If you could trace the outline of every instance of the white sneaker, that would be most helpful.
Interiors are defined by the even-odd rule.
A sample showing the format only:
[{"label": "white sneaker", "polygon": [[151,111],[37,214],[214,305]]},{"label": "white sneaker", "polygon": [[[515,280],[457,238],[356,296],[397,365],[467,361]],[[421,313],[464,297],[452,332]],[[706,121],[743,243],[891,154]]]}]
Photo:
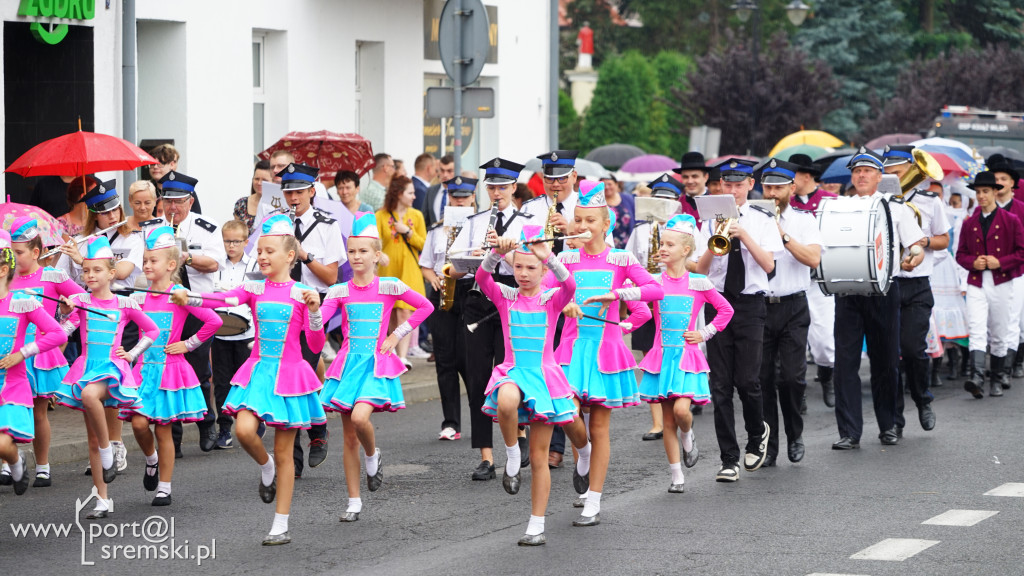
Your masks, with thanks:
[{"label": "white sneaker", "polygon": [[451,427],[445,427],[439,434],[439,440],[452,441],[457,440],[461,438],[461,434]]},{"label": "white sneaker", "polygon": [[431,355],[418,346],[411,346],[408,351],[407,356],[410,357],[420,359],[427,359]]},{"label": "white sneaker", "polygon": [[110,441],[111,444],[114,449],[114,454],[117,471],[121,472],[127,469],[128,465],[126,455],[127,457],[127,450],[123,443],[124,442]]},{"label": "white sneaker", "polygon": [[329,339],[325,344],[321,353],[321,356],[325,363],[325,364],[329,366],[337,356],[337,352],[336,352],[331,344]]}]

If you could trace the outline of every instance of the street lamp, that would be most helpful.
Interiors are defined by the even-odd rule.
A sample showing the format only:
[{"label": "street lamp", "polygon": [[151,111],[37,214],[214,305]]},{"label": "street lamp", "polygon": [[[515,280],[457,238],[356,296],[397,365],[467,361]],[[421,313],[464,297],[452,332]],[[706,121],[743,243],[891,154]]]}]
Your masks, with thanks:
[{"label": "street lamp", "polygon": [[799,0],[794,0],[786,6],[787,17],[794,26],[799,27],[805,20],[810,9],[808,5]]},{"label": "street lamp", "polygon": [[739,0],[734,4],[730,8],[736,12],[736,15],[740,22],[745,23],[749,20],[751,16],[758,8],[758,7],[754,0]]}]

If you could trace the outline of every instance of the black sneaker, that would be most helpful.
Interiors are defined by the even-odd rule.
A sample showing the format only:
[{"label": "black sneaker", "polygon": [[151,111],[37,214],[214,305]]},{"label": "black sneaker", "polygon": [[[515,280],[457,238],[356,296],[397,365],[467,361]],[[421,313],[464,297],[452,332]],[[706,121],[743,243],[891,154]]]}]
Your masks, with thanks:
[{"label": "black sneaker", "polygon": [[764,423],[764,430],[759,443],[753,450],[748,450],[744,457],[744,467],[747,472],[752,472],[758,470],[764,463],[767,453],[766,451],[770,432],[770,428],[768,424]]},{"label": "black sneaker", "polygon": [[496,478],[495,468],[492,462],[486,460],[481,462],[474,471],[472,475],[472,481],[484,481],[491,480]]},{"label": "black sneaker", "polygon": [[326,459],[328,455],[328,445],[326,437],[312,439],[309,444],[309,456],[308,460],[310,468],[315,468],[322,464]]},{"label": "black sneaker", "polygon": [[221,428],[217,440],[216,449],[223,450],[232,449],[234,446],[230,428]]},{"label": "black sneaker", "polygon": [[720,470],[716,475],[716,482],[736,482],[739,478],[739,466],[736,464],[724,464]]}]

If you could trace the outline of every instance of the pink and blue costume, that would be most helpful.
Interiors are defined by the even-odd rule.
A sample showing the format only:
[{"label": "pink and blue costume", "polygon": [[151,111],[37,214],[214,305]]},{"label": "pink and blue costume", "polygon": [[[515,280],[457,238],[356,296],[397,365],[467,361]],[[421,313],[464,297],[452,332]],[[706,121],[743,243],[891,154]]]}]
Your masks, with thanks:
[{"label": "pink and blue costume", "polygon": [[[427,299],[396,278],[376,278],[366,286],[359,286],[353,281],[331,286],[322,305],[323,318],[331,318],[336,310],[341,312],[341,325],[345,338],[340,351],[325,373],[325,381],[320,400],[327,411],[349,413],[358,402],[370,404],[376,412],[400,410],[406,407],[399,377],[407,369],[396,354],[383,355],[380,351],[383,342],[387,336],[388,320],[396,302],[403,302],[416,309],[409,320],[394,330],[399,339],[412,332],[433,312],[434,307]],[[379,238],[375,216],[371,213],[359,213],[353,223],[353,232],[350,238]]]},{"label": "pink and blue costume", "polygon": [[[25,360],[25,367],[34,398],[49,398],[55,395],[68,371],[68,363],[59,347],[53,347]],[[50,267],[41,267],[31,274],[23,275],[16,274],[10,284],[11,291],[31,291],[50,298],[68,297],[83,292],[82,288],[72,281],[65,271]],[[12,243],[28,242],[40,235],[36,219],[27,217],[19,217],[12,222],[11,231]],[[38,296],[33,296],[43,307],[51,318],[55,317],[58,303]],[[37,327],[30,323],[26,337],[26,344],[35,341],[37,334]]]},{"label": "pink and blue costume", "polygon": [[[603,316],[609,323],[586,318],[576,319],[566,318],[562,340],[556,352],[556,356],[576,394],[584,405],[599,405],[608,408],[617,408],[640,404],[639,393],[633,369],[637,364],[622,339],[623,330],[619,326],[619,306],[612,303]],[[644,268],[631,252],[608,247],[599,254],[591,255],[582,250],[569,250],[561,252],[559,259],[571,273],[576,284],[575,301],[585,315],[600,316],[600,303],[582,304],[587,298],[613,291],[621,301],[638,301],[649,302],[663,298],[663,289]],[[603,184],[584,181],[580,186],[578,207],[589,208],[606,207]],[[634,286],[625,287],[627,280]],[[575,330],[575,338],[568,338]]]},{"label": "pink and blue costume", "polygon": [[[194,422],[202,420],[208,408],[196,374],[182,354],[166,354],[164,346],[180,340],[186,319],[191,314],[203,323],[199,331],[185,342],[186,348],[191,351],[213,336],[223,322],[213,310],[191,306],[177,306],[170,301],[170,293],[177,289],[185,289],[180,285],[173,285],[168,294],[136,293],[132,295],[143,311],[159,327],[160,333],[153,346],[146,351],[135,365],[134,376],[139,385],[138,393],[142,406],[137,409],[133,407],[121,411],[122,419],[130,419],[133,414],[139,414],[158,424],[168,424],[172,422]],[[151,251],[170,248],[177,245],[173,229],[168,226],[161,226],[151,230],[146,238],[147,250]]]},{"label": "pink and blue costume", "polygon": [[[74,331],[75,319],[81,332],[82,354],[75,360],[64,380],[64,385],[57,393],[58,403],[77,410],[84,411],[81,394],[85,387],[94,382],[107,386],[109,397],[103,402],[107,407],[126,408],[138,404],[137,384],[129,362],[116,356],[125,326],[134,321],[144,334],[136,345],[129,353],[133,359],[142,354],[159,336],[159,331],[155,323],[144,314],[132,298],[118,295],[106,300],[94,299],[91,294],[82,293],[69,297],[73,303],[104,311],[106,317],[85,310],[77,306],[72,310],[70,318],[62,324],[68,334]],[[113,259],[113,253],[106,237],[101,236],[89,242],[85,256],[86,260]]]},{"label": "pink and blue costume", "polygon": [[[318,354],[326,341],[321,312],[311,313],[303,300],[303,291],[313,289],[294,280],[280,283],[268,281],[249,281],[227,292],[202,294],[197,304],[211,309],[225,306],[225,298],[228,306],[247,305],[253,312],[253,322],[256,333],[251,355],[231,379],[232,387],[225,400],[223,411],[231,416],[243,410],[249,410],[268,425],[281,429],[309,429],[311,425],[326,423],[326,417],[318,397],[322,385],[313,369],[302,358],[299,334],[304,334],[309,348]],[[262,236],[294,235],[293,225],[285,214],[268,217],[262,225]]]},{"label": "pink and blue costume", "polygon": [[[55,349],[67,341],[67,335],[53,317],[36,299],[23,293],[9,292],[0,302],[0,358],[19,350],[26,361],[0,371],[0,434],[7,434],[17,443],[28,443],[34,439],[33,394],[29,381],[27,361],[40,353]],[[14,258],[10,246],[10,237],[6,231],[0,230],[0,251],[6,264],[14,269]],[[31,327],[38,328],[40,336],[30,341],[26,338]]]},{"label": "pink and blue costume", "polygon": [[[497,252],[492,251],[485,258],[475,277],[482,293],[495,304],[505,335],[505,361],[494,368],[485,392],[485,401],[481,411],[497,421],[498,391],[503,384],[512,383],[518,387],[523,398],[518,411],[519,424],[537,423],[559,425],[572,422],[576,412],[572,389],[554,357],[553,340],[558,317],[565,305],[571,302],[576,284],[567,269],[552,255],[545,264],[554,274],[555,285],[531,297],[525,296],[517,289],[497,283],[493,278],[493,273],[501,259]],[[523,225],[522,240],[539,236],[542,230],[541,226]],[[518,253],[533,256],[531,252],[520,249]]]},{"label": "pink and blue costume", "polygon": [[[700,345],[686,342],[684,332],[695,330],[701,308],[706,301],[716,308],[717,314],[710,326],[702,330],[705,340],[724,329],[733,315],[733,308],[717,290],[706,276],[684,272],[682,278],[674,278],[662,272],[654,277],[664,288],[664,298],[654,303],[655,334],[654,345],[641,361],[639,365],[643,373],[639,387],[641,400],[652,403],[683,397],[690,398],[694,404],[702,405],[711,402],[708,375],[710,370]],[[664,225],[664,232],[677,232],[693,236],[697,226],[691,215],[676,215]]]}]

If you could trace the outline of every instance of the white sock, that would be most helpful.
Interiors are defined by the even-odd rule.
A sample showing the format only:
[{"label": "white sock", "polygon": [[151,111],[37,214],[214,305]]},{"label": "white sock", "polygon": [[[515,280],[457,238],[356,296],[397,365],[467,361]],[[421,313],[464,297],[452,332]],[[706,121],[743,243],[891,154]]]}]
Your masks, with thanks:
[{"label": "white sock", "polygon": [[99,452],[101,457],[101,464],[104,469],[109,469],[114,463],[113,446],[109,444],[106,448],[99,448]]},{"label": "white sock", "polygon": [[[158,455],[156,451],[149,455],[145,455],[146,463],[149,466],[153,466],[157,465],[158,461]],[[149,474],[149,470],[145,473]]]},{"label": "white sock", "polygon": [[367,476],[375,476],[378,470],[380,451],[376,448],[374,454],[369,456],[364,456],[364,462]]},{"label": "white sock", "polygon": [[274,536],[283,534],[288,531],[288,522],[289,514],[275,514],[273,525],[268,535]]},{"label": "white sock", "polygon": [[576,465],[577,472],[582,476],[586,476],[589,472],[590,466],[590,458],[592,449],[592,445],[589,441],[586,446],[577,450],[578,454]]},{"label": "white sock", "polygon": [[601,492],[589,491],[587,496],[587,500],[583,509],[582,514],[583,516],[588,517],[594,516],[600,512],[600,506]]},{"label": "white sock", "polygon": [[98,511],[105,510],[110,511],[112,508],[112,499],[97,498],[96,503],[94,509]]},{"label": "white sock", "polygon": [[533,536],[543,534],[544,530],[545,518],[544,516],[535,516],[531,515],[525,534],[529,536]]},{"label": "white sock", "polygon": [[157,493],[158,497],[161,493],[165,495],[171,495],[171,482],[158,482]]},{"label": "white sock", "polygon": [[261,481],[264,486],[270,486],[274,479],[276,468],[273,455],[269,455],[267,463],[260,465],[261,471]]},{"label": "white sock", "polygon": [[35,469],[36,475],[43,474],[49,476],[50,472],[50,464],[37,464]]},{"label": "white sock", "polygon": [[672,479],[672,484],[684,484],[684,474],[680,462],[675,463],[670,463],[670,468]]},{"label": "white sock", "polygon": [[521,451],[517,441],[516,443],[511,446],[506,446],[507,461],[506,462],[506,473],[510,476],[514,476],[519,473],[521,465]]},{"label": "white sock", "polygon": [[346,512],[358,513],[361,512],[362,507],[362,503],[361,498],[349,498],[347,507]]},{"label": "white sock", "polygon": [[588,488],[588,490],[582,494],[580,494],[578,498],[582,499],[585,502],[590,492]]},{"label": "white sock", "polygon": [[0,471],[9,474],[11,473],[11,469],[8,463],[7,462],[3,462],[0,466]]},{"label": "white sock", "polygon": [[16,482],[21,480],[25,472],[25,465],[24,458],[19,457],[18,461],[14,462],[11,466],[11,474],[14,481]]},{"label": "white sock", "polygon": [[681,441],[683,449],[687,452],[692,451],[693,445],[693,432],[692,428],[685,433],[681,433]]}]

